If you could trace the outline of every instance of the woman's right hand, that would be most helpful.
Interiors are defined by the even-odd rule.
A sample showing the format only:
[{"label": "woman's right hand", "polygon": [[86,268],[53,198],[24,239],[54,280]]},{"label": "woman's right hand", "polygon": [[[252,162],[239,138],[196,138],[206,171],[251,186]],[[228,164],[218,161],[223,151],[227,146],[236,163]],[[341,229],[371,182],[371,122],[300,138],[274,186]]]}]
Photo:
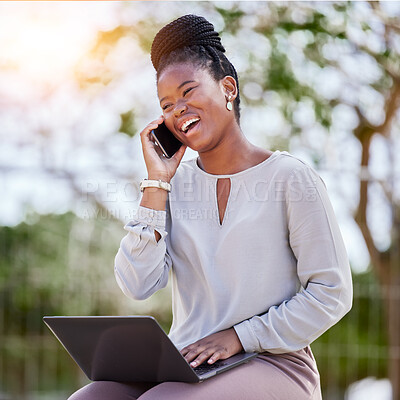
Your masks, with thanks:
[{"label": "woman's right hand", "polygon": [[151,122],[144,128],[140,134],[144,158],[148,173],[148,179],[162,180],[163,181],[170,182],[175,173],[180,162],[186,150],[186,146],[182,145],[180,149],[170,158],[165,157],[159,147],[155,143],[151,133],[152,130],[158,127],[164,120],[163,116],[160,116],[159,118]]}]

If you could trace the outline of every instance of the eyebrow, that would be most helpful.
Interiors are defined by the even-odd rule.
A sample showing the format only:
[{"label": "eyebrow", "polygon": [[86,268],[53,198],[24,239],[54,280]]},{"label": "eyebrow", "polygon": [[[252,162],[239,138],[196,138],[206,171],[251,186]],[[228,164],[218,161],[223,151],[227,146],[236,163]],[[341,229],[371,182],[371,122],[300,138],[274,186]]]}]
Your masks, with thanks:
[{"label": "eyebrow", "polygon": [[[182,88],[185,85],[189,83],[191,83],[196,82],[192,80],[188,80],[183,82],[176,88],[178,89]],[[165,99],[169,96],[167,96],[163,97],[161,100],[160,98],[160,103]]]}]

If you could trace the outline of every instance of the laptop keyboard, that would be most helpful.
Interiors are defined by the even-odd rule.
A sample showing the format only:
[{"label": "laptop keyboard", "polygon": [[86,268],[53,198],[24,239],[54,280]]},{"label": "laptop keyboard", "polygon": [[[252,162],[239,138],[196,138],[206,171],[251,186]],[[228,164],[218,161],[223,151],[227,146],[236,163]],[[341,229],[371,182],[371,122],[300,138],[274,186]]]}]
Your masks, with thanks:
[{"label": "laptop keyboard", "polygon": [[219,368],[225,365],[226,363],[220,359],[213,364],[209,364],[206,362],[192,369],[196,372],[197,375],[202,375],[211,371]]}]

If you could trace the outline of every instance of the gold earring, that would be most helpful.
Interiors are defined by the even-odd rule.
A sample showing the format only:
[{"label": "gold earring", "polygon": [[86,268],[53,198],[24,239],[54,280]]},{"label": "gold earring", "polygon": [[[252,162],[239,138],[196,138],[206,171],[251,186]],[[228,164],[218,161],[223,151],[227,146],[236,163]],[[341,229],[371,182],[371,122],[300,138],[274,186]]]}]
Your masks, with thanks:
[{"label": "gold earring", "polygon": [[231,98],[231,95],[228,96],[228,101],[226,105],[227,110],[232,111],[233,107],[231,100],[230,102]]}]

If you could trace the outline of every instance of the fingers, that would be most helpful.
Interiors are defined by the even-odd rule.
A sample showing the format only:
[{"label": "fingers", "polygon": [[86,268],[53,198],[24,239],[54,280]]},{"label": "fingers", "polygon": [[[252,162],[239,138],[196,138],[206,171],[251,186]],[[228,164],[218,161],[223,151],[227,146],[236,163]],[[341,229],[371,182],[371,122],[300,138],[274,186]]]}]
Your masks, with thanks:
[{"label": "fingers", "polygon": [[187,147],[183,145],[171,158],[165,157],[161,150],[161,148],[156,144],[151,131],[159,126],[164,121],[164,117],[160,116],[159,118],[149,123],[140,133],[143,154],[146,166],[148,172],[148,176],[156,177],[158,179],[169,181],[174,175],[182,159]]},{"label": "fingers", "polygon": [[172,159],[175,159],[178,165],[180,165],[179,164],[183,157],[187,147],[186,145],[182,145],[179,149],[172,157]]},{"label": "fingers", "polygon": [[223,360],[222,353],[217,351],[217,352],[214,353],[212,357],[208,360],[208,363],[212,364],[213,363],[222,358]]},{"label": "fingers", "polygon": [[151,122],[142,130],[140,134],[142,145],[144,145],[149,142],[152,141],[149,134],[152,130],[157,128],[164,120],[163,116],[161,116],[155,120]]},{"label": "fingers", "polygon": [[228,356],[223,357],[223,353],[227,353],[226,352],[220,351],[216,351],[213,353],[209,351],[205,351],[207,352],[202,353],[193,361],[189,364],[193,367],[195,367],[207,361],[208,364],[212,364],[219,360],[220,359],[224,359],[230,357]]},{"label": "fingers", "polygon": [[204,338],[180,350],[182,354],[192,367],[196,367],[206,361],[211,364],[220,359],[226,359],[243,350],[241,343],[234,329],[232,328],[222,331],[221,331]]},{"label": "fingers", "polygon": [[220,346],[211,346],[196,344],[198,345],[194,344],[182,350],[182,353],[187,361],[188,361],[193,368],[207,361],[210,365],[220,359],[228,358],[229,356],[226,349],[225,349]]}]

